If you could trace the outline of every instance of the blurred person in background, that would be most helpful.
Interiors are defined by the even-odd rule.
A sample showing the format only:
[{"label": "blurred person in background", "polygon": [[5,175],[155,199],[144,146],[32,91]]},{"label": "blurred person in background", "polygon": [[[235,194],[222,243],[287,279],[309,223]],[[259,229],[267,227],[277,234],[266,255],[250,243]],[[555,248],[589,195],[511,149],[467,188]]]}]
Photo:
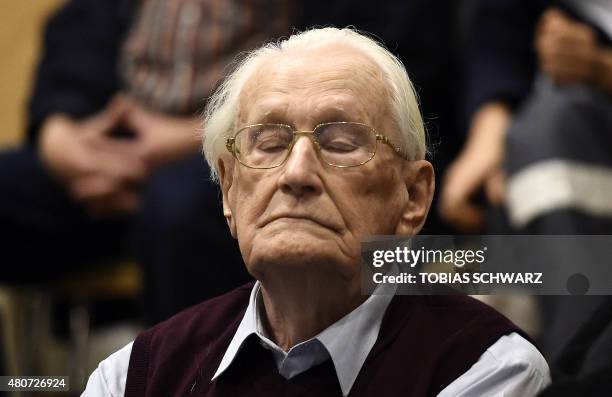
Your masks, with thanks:
[{"label": "blurred person in background", "polygon": [[223,292],[245,281],[247,277],[233,240],[229,236],[220,209],[220,192],[208,179],[209,172],[199,153],[197,113],[235,55],[269,38],[290,32],[290,26],[302,27],[317,24],[355,25],[379,35],[391,48],[402,48],[400,55],[414,75],[417,87],[428,86],[421,95],[426,115],[439,116],[449,104],[441,93],[447,86],[446,69],[450,53],[451,5],[445,1],[432,6],[423,1],[353,4],[348,1],[305,2],[273,0],[259,2],[188,0],[166,1],[72,0],[50,20],[45,36],[44,48],[29,107],[28,139],[25,147],[0,153],[0,224],[6,237],[0,279],[19,282],[35,282],[58,278],[100,262],[132,255],[143,267],[147,321],[154,324],[191,304]]},{"label": "blurred person in background", "polygon": [[[466,55],[467,88],[466,111],[470,124],[467,141],[462,151],[445,176],[439,212],[460,230],[471,232],[484,231],[485,218],[483,207],[478,202],[479,191],[483,192],[489,207],[505,206],[505,211],[492,211],[488,221],[488,232],[500,234],[609,234],[612,230],[612,71],[612,2],[604,0],[554,1],[480,0],[474,17],[473,30]],[[567,388],[559,387],[549,393],[592,391],[601,386],[609,393],[612,365],[608,357],[612,340],[612,302],[603,297],[542,297],[542,317],[541,343],[548,356],[556,359],[557,379],[565,379]]]}]

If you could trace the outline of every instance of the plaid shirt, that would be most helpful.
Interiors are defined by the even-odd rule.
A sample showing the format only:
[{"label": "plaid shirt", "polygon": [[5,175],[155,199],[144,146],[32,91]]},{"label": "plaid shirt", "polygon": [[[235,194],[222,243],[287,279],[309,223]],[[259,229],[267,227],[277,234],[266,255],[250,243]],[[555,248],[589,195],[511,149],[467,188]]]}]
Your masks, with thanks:
[{"label": "plaid shirt", "polygon": [[239,52],[253,48],[272,38],[288,34],[293,12],[290,0],[143,0],[122,50],[120,65],[120,73],[129,94],[152,109],[169,113],[181,114],[192,113],[202,108],[206,99],[226,72],[229,65]]}]

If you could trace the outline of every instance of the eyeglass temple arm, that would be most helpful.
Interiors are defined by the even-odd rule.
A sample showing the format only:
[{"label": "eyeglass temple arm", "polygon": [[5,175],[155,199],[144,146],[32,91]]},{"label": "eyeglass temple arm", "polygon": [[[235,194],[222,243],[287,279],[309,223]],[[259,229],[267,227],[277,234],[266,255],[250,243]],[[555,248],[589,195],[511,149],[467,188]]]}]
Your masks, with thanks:
[{"label": "eyeglass temple arm", "polygon": [[394,145],[385,135],[379,134],[377,132],[376,137],[377,141],[381,141],[392,149],[399,155],[404,159],[408,159],[408,157],[403,151],[400,147]]}]

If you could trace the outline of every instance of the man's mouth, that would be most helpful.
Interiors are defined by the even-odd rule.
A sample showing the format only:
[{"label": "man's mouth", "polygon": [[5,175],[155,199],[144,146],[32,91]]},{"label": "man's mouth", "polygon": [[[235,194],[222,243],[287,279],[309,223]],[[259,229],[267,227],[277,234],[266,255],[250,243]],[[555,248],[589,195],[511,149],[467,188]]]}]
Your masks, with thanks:
[{"label": "man's mouth", "polygon": [[298,221],[302,221],[312,223],[317,225],[331,230],[336,233],[340,233],[340,229],[338,226],[331,223],[308,215],[286,214],[280,214],[272,217],[266,222],[262,225],[264,226],[278,220]]}]

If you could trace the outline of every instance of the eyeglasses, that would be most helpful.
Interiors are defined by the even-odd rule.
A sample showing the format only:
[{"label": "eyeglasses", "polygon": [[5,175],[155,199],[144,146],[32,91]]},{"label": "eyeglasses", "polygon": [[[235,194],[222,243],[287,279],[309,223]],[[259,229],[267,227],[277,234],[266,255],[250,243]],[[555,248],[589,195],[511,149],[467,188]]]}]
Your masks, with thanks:
[{"label": "eyeglasses", "polygon": [[332,166],[342,168],[361,166],[371,160],[376,153],[378,141],[387,145],[403,158],[408,159],[400,148],[392,144],[386,136],[379,134],[372,128],[365,124],[354,122],[330,122],[317,125],[312,131],[295,131],[291,126],[283,124],[254,124],[241,128],[231,137],[226,138],[226,148],[241,164],[249,168],[262,169],[268,169],[280,166],[287,160],[297,140],[301,136],[308,137],[314,144],[322,160]]}]

